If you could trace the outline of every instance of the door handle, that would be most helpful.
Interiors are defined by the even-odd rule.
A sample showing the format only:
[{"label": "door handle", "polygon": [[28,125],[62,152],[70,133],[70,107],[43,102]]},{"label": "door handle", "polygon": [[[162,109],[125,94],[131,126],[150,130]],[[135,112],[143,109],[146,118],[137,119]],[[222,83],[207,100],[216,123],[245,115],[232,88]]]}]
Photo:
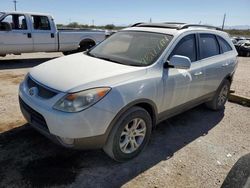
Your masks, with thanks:
[{"label": "door handle", "polygon": [[55,38],[55,34],[53,33],[51,33],[51,38]]},{"label": "door handle", "polygon": [[28,38],[32,38],[32,37],[31,33],[24,33],[22,34],[27,35]]},{"label": "door handle", "polygon": [[194,73],[195,76],[199,76],[203,74],[201,71],[199,72]]},{"label": "door handle", "polygon": [[222,67],[225,67],[229,65],[229,63],[226,63],[222,64]]}]

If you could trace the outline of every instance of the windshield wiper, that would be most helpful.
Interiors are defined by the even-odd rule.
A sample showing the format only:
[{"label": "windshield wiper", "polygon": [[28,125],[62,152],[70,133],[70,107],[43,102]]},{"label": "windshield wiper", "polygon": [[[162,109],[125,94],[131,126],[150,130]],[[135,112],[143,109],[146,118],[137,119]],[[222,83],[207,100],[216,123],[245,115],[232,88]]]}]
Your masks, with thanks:
[{"label": "windshield wiper", "polygon": [[101,59],[112,62],[120,64],[124,64],[119,61],[109,58],[97,56],[94,57]]}]

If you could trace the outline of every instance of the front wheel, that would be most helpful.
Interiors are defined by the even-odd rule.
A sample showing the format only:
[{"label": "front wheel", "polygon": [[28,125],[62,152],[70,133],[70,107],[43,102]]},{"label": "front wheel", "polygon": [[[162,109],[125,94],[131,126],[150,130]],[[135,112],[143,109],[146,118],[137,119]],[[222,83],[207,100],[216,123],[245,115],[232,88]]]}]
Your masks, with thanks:
[{"label": "front wheel", "polygon": [[250,52],[245,52],[245,56],[248,57],[250,57]]},{"label": "front wheel", "polygon": [[152,121],[150,116],[148,112],[144,109],[140,107],[133,107],[122,115],[112,130],[109,136],[108,140],[103,149],[110,157],[117,161],[121,162],[126,161],[135,157],[143,150],[147,144],[150,138],[152,127]]},{"label": "front wheel", "polygon": [[230,84],[229,80],[224,80],[218,89],[215,95],[212,100],[206,103],[206,106],[210,109],[215,110],[219,110],[223,109],[227,100],[229,95],[230,88],[231,82]]}]

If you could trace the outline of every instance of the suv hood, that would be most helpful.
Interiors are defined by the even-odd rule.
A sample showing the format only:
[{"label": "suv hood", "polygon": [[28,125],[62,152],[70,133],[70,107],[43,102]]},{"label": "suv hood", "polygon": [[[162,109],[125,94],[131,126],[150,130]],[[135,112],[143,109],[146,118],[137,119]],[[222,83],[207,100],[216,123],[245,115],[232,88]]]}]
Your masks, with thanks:
[{"label": "suv hood", "polygon": [[146,67],[139,67],[129,66],[111,62],[104,60],[88,56],[82,53],[78,53],[76,54],[62,57],[48,61],[35,67],[31,69],[30,73],[31,77],[40,83],[46,86],[59,91],[66,92],[74,92],[95,87],[108,86],[112,87],[114,85],[131,79],[142,75],[146,73]]}]

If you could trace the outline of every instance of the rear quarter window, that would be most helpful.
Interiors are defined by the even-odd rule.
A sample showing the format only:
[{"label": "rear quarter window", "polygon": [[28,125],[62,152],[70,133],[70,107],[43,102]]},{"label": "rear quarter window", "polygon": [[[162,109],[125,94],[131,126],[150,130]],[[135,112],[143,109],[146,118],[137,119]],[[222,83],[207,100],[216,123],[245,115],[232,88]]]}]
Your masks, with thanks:
[{"label": "rear quarter window", "polygon": [[202,59],[214,56],[220,54],[220,48],[215,35],[211,34],[200,34],[200,55],[201,59]]},{"label": "rear quarter window", "polygon": [[226,40],[219,36],[217,36],[219,42],[222,52],[223,53],[233,50],[231,46],[230,46]]}]

